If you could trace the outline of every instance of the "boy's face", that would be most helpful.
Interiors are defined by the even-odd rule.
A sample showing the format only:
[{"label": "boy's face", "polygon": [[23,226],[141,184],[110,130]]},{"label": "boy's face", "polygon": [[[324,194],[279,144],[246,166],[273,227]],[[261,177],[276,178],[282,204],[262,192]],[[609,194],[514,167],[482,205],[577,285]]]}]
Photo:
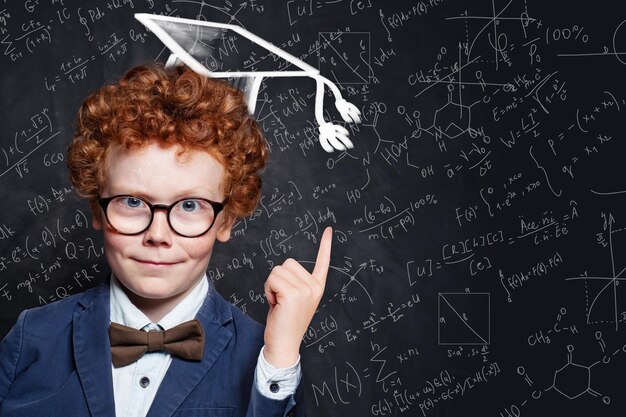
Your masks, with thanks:
[{"label": "boy's face", "polygon": [[[155,210],[153,221],[148,229],[137,235],[121,235],[109,226],[103,214],[93,219],[93,228],[103,230],[106,258],[114,274],[126,289],[130,299],[141,309],[141,305],[153,305],[162,301],[164,305],[174,306],[187,294],[204,275],[210,259],[215,240],[224,242],[229,239],[232,222],[226,222],[223,211],[218,215],[211,229],[201,237],[189,238],[178,235],[170,228],[165,210]],[[154,143],[138,150],[129,150],[116,145],[110,149],[105,164],[106,180],[101,193],[102,197],[121,195],[132,195],[140,197],[153,204],[169,205],[183,197],[199,197],[218,202],[224,201],[222,186],[224,167],[206,152],[187,153],[180,157],[176,156],[177,147],[162,148]]]}]

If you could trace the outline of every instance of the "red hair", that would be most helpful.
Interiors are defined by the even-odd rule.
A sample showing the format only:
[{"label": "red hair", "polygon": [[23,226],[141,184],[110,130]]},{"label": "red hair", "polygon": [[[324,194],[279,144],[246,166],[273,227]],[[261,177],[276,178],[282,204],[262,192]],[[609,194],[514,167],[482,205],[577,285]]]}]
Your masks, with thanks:
[{"label": "red hair", "polygon": [[261,180],[258,173],[266,164],[268,151],[260,130],[255,121],[248,113],[248,108],[241,91],[222,81],[200,75],[185,67],[166,69],[156,63],[133,67],[116,83],[103,86],[85,99],[78,113],[76,131],[69,147],[67,160],[71,182],[79,194],[89,200],[94,208],[107,176],[104,169],[107,152],[111,145],[118,144],[129,149],[138,149],[150,143],[157,143],[165,147],[179,145],[183,152],[200,150],[208,152],[225,167],[224,193],[226,215],[238,217],[249,215],[255,208],[260,197]]}]

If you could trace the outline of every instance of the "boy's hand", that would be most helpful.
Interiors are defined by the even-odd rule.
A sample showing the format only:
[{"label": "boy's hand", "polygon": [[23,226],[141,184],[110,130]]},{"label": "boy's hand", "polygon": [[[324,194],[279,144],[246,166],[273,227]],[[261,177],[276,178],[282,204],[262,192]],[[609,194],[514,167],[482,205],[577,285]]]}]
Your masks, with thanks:
[{"label": "boy's hand", "polygon": [[294,364],[298,359],[300,344],[318,306],[323,294],[330,262],[332,234],[332,229],[327,227],[322,236],[314,269],[311,275],[302,265],[290,258],[280,265],[273,268],[265,284],[265,295],[269,303],[269,309],[264,337],[265,346],[264,351],[264,356],[267,362],[278,368],[288,367]]}]

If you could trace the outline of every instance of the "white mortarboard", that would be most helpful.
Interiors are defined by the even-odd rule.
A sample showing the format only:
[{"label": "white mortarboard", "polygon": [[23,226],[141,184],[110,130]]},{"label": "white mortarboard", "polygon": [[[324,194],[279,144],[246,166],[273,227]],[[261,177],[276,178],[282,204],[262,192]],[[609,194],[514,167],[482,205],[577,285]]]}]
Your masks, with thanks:
[{"label": "white mortarboard", "polygon": [[159,38],[171,52],[165,67],[176,65],[181,62],[199,74],[216,78],[227,78],[234,86],[243,90],[250,113],[254,113],[259,88],[264,77],[312,77],[316,82],[315,116],[319,125],[320,143],[324,150],[331,153],[334,149],[341,150],[354,147],[348,136],[348,131],[343,126],[324,121],[323,113],[324,85],[328,86],[334,95],[336,108],[345,122],[360,123],[360,112],[357,107],[343,99],[339,89],[335,84],[321,75],[317,69],[239,26],[235,25],[158,15],[139,13],[134,16]]}]

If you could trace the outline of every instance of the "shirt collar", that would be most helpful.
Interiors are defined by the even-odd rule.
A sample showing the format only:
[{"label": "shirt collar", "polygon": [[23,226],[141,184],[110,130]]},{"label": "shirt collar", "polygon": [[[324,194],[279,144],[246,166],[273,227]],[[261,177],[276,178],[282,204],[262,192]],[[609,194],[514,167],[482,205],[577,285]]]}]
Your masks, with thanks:
[{"label": "shirt collar", "polygon": [[[111,273],[110,296],[110,321],[137,329],[141,329],[151,323],[148,317],[132,303],[124,291],[121,285],[115,276]],[[209,285],[205,274],[198,284],[164,317],[157,324],[166,330],[184,322],[193,319],[202,305],[206,297],[209,290]]]}]

